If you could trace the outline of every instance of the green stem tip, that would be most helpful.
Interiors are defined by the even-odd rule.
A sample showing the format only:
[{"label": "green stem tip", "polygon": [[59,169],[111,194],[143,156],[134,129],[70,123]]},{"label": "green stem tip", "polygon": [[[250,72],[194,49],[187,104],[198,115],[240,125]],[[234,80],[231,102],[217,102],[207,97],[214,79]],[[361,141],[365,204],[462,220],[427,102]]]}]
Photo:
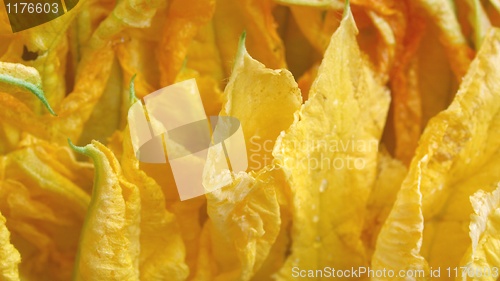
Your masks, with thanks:
[{"label": "green stem tip", "polygon": [[72,150],[76,152],[85,155],[89,156],[88,155],[86,147],[77,146],[74,144],[73,143],[69,137],[67,140],[69,145]]},{"label": "green stem tip", "polygon": [[348,16],[350,12],[350,2],[349,0],[345,0],[345,4],[343,14],[343,18],[349,17]]},{"label": "green stem tip", "polygon": [[246,45],[246,31],[243,31],[243,32],[240,37],[238,44],[237,52],[235,58],[235,60],[233,66],[233,72],[243,60],[243,56],[247,53],[245,43]]},{"label": "green stem tip", "polygon": [[135,91],[135,79],[137,75],[138,74],[134,74],[131,79],[129,86],[129,99],[131,104],[133,104],[137,99]]},{"label": "green stem tip", "polygon": [[11,75],[0,74],[0,82],[4,82],[4,83],[16,86],[27,90],[35,95],[42,103],[46,108],[53,116],[57,116],[57,115],[51,107],[49,103],[44,94],[43,90],[39,87],[22,79],[10,76]]}]

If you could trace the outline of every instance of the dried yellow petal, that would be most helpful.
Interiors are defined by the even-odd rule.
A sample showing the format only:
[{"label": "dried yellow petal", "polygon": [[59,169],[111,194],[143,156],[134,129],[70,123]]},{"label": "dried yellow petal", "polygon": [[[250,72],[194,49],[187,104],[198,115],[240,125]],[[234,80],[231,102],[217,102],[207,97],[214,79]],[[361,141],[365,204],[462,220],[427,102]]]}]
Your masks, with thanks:
[{"label": "dried yellow petal", "polygon": [[[6,226],[6,220],[0,212],[0,279],[7,281],[20,281],[18,269],[18,265],[21,261],[20,255],[16,248],[11,244],[10,239],[10,233]],[[1,188],[1,182],[0,185]]]},{"label": "dried yellow petal", "polygon": [[19,271],[23,279],[50,280],[68,280],[71,276],[81,228],[90,199],[89,191],[92,185],[93,167],[85,163],[77,163],[73,157],[68,147],[61,147],[31,138],[21,140],[20,147],[3,157],[0,174],[0,210],[7,220],[11,232],[12,242],[21,253],[22,261],[19,267]]},{"label": "dried yellow petal", "polygon": [[121,163],[125,177],[139,188],[141,204],[140,241],[140,253],[139,262],[140,280],[169,280],[176,281],[185,280],[189,274],[189,270],[184,261],[186,257],[184,244],[181,234],[176,216],[166,209],[165,197],[161,188],[155,181],[144,172],[139,169],[139,161],[137,160],[133,150],[129,132],[127,128],[124,133],[123,148],[124,152]]},{"label": "dried yellow petal", "polygon": [[[447,109],[431,119],[420,141],[420,145],[411,164],[408,175],[404,182],[396,203],[379,237],[374,262],[382,266],[390,266],[396,269],[404,269],[410,266],[424,269],[424,257],[432,268],[452,268],[457,267],[469,244],[467,229],[472,211],[468,198],[481,188],[487,192],[492,191],[500,180],[499,169],[500,96],[497,91],[500,79],[500,55],[498,51],[500,47],[500,31],[493,28],[485,38],[481,48],[467,73],[453,102]],[[407,193],[420,191],[422,197],[419,211],[416,195],[410,197]],[[415,226],[412,231],[407,228],[411,221]],[[394,250],[398,245],[398,241],[407,245]]]},{"label": "dried yellow petal", "polygon": [[275,241],[280,229],[280,214],[276,191],[281,188],[275,181],[270,170],[265,169],[256,175],[239,174],[232,184],[207,194],[207,209],[212,225],[212,250],[218,265],[216,279],[229,281],[234,280],[249,280],[262,265],[270,251],[271,247]]},{"label": "dried yellow petal", "polygon": [[308,270],[322,269],[326,266],[342,269],[366,265],[368,261],[361,239],[364,214],[369,194],[375,181],[378,146],[389,105],[389,96],[387,90],[375,79],[375,75],[360,51],[356,41],[357,28],[349,8],[347,8],[339,28],[334,34],[310,91],[309,98],[298,113],[298,117],[289,129],[278,139],[276,148],[273,153],[285,172],[292,190],[293,222],[291,252],[284,266],[279,273],[278,280],[290,280],[293,266]]},{"label": "dried yellow petal", "polygon": [[93,158],[96,168],[95,180],[93,194],[84,224],[81,235],[77,258],[75,263],[74,280],[87,280],[91,279],[106,280],[139,280],[140,222],[140,213],[141,209],[139,192],[137,187],[126,180],[116,159],[109,149],[95,141],[82,148],[73,148]]},{"label": "dried yellow petal", "polygon": [[290,72],[285,69],[274,70],[267,68],[249,55],[245,47],[245,36],[243,35],[240,40],[239,48],[232,74],[224,92],[225,100],[221,115],[226,115],[237,118],[241,124],[247,145],[247,153],[249,161],[249,170],[259,171],[265,166],[271,164],[273,147],[276,139],[282,130],[287,129],[294,120],[293,114],[298,110],[302,102],[300,91]]},{"label": "dried yellow petal", "polygon": [[491,193],[487,193],[482,190],[478,191],[470,198],[474,211],[471,217],[470,230],[470,236],[472,243],[462,259],[461,264],[460,280],[491,280],[500,276],[500,238],[500,185]]}]

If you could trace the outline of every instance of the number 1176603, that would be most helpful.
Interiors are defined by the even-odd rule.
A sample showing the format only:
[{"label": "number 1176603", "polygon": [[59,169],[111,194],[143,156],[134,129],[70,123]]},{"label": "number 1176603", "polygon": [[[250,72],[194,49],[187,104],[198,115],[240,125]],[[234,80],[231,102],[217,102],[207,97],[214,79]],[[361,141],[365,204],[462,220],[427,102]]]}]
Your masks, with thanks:
[{"label": "number 1176603", "polygon": [[57,14],[60,8],[58,3],[34,3],[18,2],[13,3],[6,3],[6,9],[8,14],[14,13],[15,14],[22,14],[26,13],[33,14],[33,13],[40,14],[44,13],[46,14],[50,13]]},{"label": "number 1176603", "polygon": [[29,1],[25,0],[4,0],[5,9],[8,15],[9,21],[13,32],[17,32],[43,24],[55,19],[63,15],[77,5],[78,0],[59,0],[34,0]]},{"label": "number 1176603", "polygon": [[461,277],[478,278],[483,277],[487,277],[498,278],[499,274],[499,268],[497,267],[490,267],[484,266],[486,267],[470,266],[464,266],[460,267],[447,267],[446,270],[448,277],[455,277],[453,278]]}]

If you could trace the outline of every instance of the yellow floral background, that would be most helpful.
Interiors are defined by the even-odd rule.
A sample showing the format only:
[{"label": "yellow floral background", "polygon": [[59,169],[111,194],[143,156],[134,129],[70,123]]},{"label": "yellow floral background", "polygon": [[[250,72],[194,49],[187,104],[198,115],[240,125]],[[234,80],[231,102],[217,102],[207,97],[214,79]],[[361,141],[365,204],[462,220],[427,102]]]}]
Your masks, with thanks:
[{"label": "yellow floral background", "polygon": [[[77,6],[59,18],[33,28],[12,33],[4,4],[0,5],[0,280],[218,280],[329,280],[325,268],[343,271],[362,268],[396,272],[396,276],[360,276],[345,279],[372,280],[499,280],[500,259],[500,29],[500,0],[352,0],[348,3],[336,0],[80,0]],[[246,172],[233,173],[233,183],[195,199],[180,201],[169,165],[140,163],[134,155],[126,116],[132,101],[163,87],[195,77],[207,115],[229,115],[240,119],[251,164]],[[370,143],[364,148],[349,145],[327,150],[319,144]],[[205,180],[217,186],[217,175],[208,173]],[[422,272],[420,276],[400,276],[399,272]],[[353,158],[363,165],[347,166]]]}]

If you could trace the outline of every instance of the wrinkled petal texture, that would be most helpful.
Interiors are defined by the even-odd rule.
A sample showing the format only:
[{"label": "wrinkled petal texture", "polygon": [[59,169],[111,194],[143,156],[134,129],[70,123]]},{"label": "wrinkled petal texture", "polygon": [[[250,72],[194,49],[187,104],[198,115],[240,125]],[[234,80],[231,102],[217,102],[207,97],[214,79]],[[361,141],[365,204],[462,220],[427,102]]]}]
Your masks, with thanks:
[{"label": "wrinkled petal texture", "polygon": [[318,269],[328,266],[343,268],[366,265],[367,259],[361,240],[363,210],[366,206],[369,195],[375,180],[375,171],[379,139],[381,135],[389,104],[388,92],[376,79],[374,73],[365,59],[360,53],[356,40],[357,29],[351,13],[347,10],[339,28],[332,37],[316,79],[311,88],[308,100],[297,113],[295,122],[278,140],[273,153],[283,167],[292,191],[293,217],[292,242],[291,253],[279,275],[279,280],[289,280],[292,267]]}]

